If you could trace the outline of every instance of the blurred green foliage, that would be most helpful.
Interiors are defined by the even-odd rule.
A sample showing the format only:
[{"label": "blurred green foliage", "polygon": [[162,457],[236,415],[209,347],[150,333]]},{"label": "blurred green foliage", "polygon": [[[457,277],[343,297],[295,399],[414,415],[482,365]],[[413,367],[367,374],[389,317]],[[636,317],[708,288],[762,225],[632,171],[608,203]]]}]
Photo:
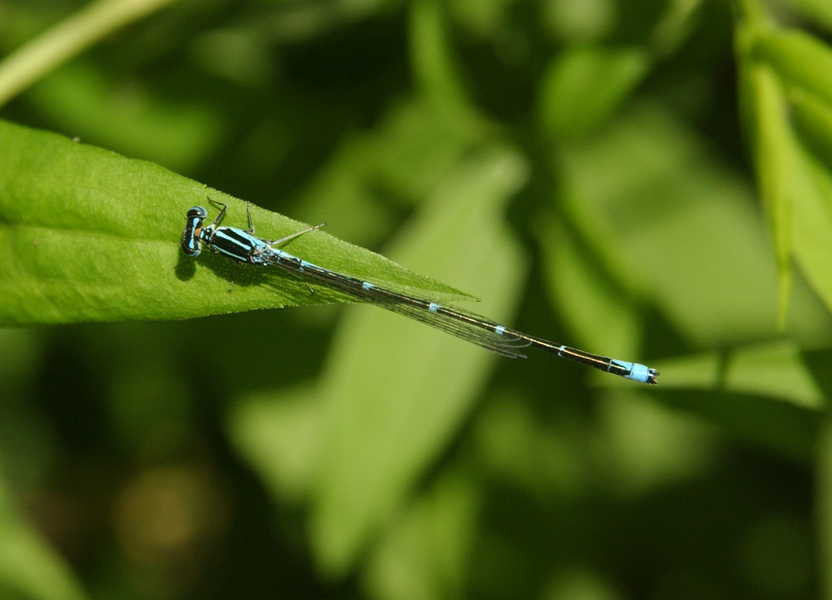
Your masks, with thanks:
[{"label": "blurred green foliage", "polygon": [[[0,320],[41,328],[0,328],[0,596],[17,600],[363,597],[384,600],[472,597],[567,599],[832,598],[832,435],[824,413],[832,388],[832,13],[825,1],[587,0],[179,0],[0,0],[0,98],[12,98],[0,110]],[[245,269],[227,294],[232,265],[210,255],[186,262],[177,248],[185,211],[207,194],[252,201],[259,234],[300,227],[285,217],[328,225],[327,233],[299,239],[296,252],[358,274],[451,296],[458,290],[483,299],[476,311],[542,337],[660,368],[660,385],[649,389],[546,356],[510,361],[374,307],[315,306],[212,316],[219,313],[341,299]],[[232,198],[228,223],[244,224],[244,206]],[[93,28],[84,15],[122,14]],[[413,273],[336,238],[380,252]],[[56,45],[68,32],[84,44]]]}]

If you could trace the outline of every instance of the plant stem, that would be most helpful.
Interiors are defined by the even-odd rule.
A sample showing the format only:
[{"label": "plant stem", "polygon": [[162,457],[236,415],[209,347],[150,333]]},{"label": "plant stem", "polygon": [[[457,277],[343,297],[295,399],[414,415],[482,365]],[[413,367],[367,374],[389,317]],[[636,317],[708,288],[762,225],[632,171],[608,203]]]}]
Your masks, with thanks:
[{"label": "plant stem", "polygon": [[97,0],[64,20],[10,54],[0,64],[0,108],[11,99],[60,65],[66,62],[110,33],[161,8],[176,0]]}]

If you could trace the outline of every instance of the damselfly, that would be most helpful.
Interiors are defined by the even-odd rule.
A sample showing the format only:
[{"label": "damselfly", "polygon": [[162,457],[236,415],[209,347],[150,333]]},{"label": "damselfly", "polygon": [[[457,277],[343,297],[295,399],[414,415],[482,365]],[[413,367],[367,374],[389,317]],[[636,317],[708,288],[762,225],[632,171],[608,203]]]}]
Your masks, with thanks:
[{"label": "damselfly", "polygon": [[228,206],[208,198],[210,202],[222,209],[210,225],[202,226],[208,214],[203,206],[194,206],[188,210],[181,245],[184,254],[193,257],[199,256],[203,243],[214,252],[239,262],[239,268],[244,264],[274,267],[299,278],[309,285],[310,281],[340,292],[357,301],[370,303],[417,320],[507,357],[524,357],[521,348],[536,347],[557,355],[634,381],[655,384],[658,371],[641,364],[617,360],[558,344],[526,334],[455,306],[442,305],[426,297],[398,291],[316,265],[279,249],[280,245],[322,226],[311,227],[276,240],[268,240],[255,236],[250,207],[247,202],[249,228],[245,229],[220,225]]}]

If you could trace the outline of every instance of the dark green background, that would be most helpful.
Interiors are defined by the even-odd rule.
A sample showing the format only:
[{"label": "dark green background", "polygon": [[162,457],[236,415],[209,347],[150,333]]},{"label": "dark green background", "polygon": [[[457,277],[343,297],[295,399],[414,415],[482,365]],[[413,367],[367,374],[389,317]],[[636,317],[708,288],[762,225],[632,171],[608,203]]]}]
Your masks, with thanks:
[{"label": "dark green background", "polygon": [[[824,415],[832,365],[830,181],[832,104],[824,78],[832,13],[822,2],[795,1],[763,7],[753,2],[626,0],[180,1],[108,37],[44,78],[0,110],[0,118],[148,161],[255,205],[310,223],[328,222],[327,232],[482,299],[470,308],[537,336],[660,368],[659,386],[647,388],[535,352],[526,360],[507,360],[373,307],[312,306],[199,318],[0,329],[0,596],[17,599],[424,598],[661,599],[832,597],[832,433]],[[0,0],[0,52],[6,55],[85,5],[54,0]],[[145,224],[164,252],[175,251],[190,198],[165,200],[176,224]],[[118,268],[114,254],[92,248],[89,264]],[[260,280],[244,269],[234,286],[247,294]],[[153,305],[143,318],[181,315]],[[227,295],[221,266],[215,292]],[[3,279],[0,293],[11,294],[16,282]]]}]

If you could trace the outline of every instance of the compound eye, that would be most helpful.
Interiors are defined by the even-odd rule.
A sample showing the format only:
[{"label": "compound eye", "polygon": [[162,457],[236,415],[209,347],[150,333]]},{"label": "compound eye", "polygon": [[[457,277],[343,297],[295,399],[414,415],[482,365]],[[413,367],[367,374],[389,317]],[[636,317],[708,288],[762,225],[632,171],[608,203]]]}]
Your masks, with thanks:
[{"label": "compound eye", "polygon": [[200,206],[194,206],[189,209],[187,213],[187,217],[189,220],[195,218],[200,220],[200,223],[196,227],[200,226],[202,221],[207,217],[207,211],[204,207]]},{"label": "compound eye", "polygon": [[181,245],[183,252],[188,256],[192,258],[198,256],[201,252],[201,246],[198,241],[194,238],[190,239],[192,240],[183,239]]}]

